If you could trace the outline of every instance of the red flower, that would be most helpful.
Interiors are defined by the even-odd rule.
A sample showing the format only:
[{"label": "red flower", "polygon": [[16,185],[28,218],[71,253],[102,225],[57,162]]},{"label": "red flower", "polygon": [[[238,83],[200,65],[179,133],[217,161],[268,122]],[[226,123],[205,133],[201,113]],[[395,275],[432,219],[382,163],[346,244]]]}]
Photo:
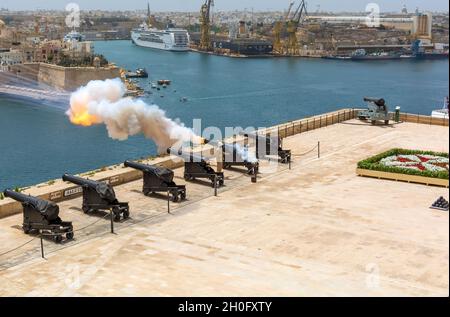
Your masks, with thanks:
[{"label": "red flower", "polygon": [[413,165],[413,167],[415,167],[422,171],[426,170],[426,168],[421,164],[416,164],[418,165]]},{"label": "red flower", "polygon": [[407,158],[399,157],[398,156],[397,161],[404,163],[407,162],[411,162],[413,161]]},{"label": "red flower", "polygon": [[429,161],[431,159],[428,159],[424,157],[417,155],[417,156],[421,161],[421,162],[425,163]]}]

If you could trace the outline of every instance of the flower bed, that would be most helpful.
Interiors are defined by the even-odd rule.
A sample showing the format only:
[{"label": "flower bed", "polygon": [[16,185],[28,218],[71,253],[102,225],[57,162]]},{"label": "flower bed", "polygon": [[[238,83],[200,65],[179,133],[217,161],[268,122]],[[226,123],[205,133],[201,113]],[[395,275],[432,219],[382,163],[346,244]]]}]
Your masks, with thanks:
[{"label": "flower bed", "polygon": [[419,151],[399,149],[393,149],[362,161],[358,163],[358,168],[367,170],[384,172],[411,175],[448,180],[449,178],[449,160],[448,153],[439,153],[427,151]]}]

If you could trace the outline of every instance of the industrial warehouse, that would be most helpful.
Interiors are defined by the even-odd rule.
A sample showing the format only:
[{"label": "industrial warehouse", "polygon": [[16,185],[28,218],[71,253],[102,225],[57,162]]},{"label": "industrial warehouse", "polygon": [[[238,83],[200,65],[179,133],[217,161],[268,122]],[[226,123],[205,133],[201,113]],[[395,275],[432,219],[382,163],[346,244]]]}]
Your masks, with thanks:
[{"label": "industrial warehouse", "polygon": [[[249,296],[316,296],[381,296],[448,296],[448,213],[442,208],[430,208],[438,198],[448,199],[448,180],[433,185],[433,180],[390,180],[383,176],[363,177],[358,162],[391,149],[401,148],[448,153],[448,120],[401,113],[388,113],[388,121],[379,106],[387,108],[383,101],[367,98],[370,106],[365,110],[346,109],[280,125],[261,133],[237,135],[229,145],[212,142],[194,147],[189,155],[172,150],[172,154],[147,161],[130,162],[77,176],[64,175],[63,179],[25,189],[21,195],[11,191],[4,194],[23,203],[24,209],[11,199],[0,200],[0,256],[0,291],[2,295],[43,296]],[[24,234],[27,216],[34,211],[41,214],[50,227],[36,227],[40,233]],[[242,156],[237,161],[238,143],[253,150],[259,139],[263,144],[257,163]],[[218,145],[235,158],[221,167],[208,153]],[[64,235],[61,227],[52,233],[55,217],[59,226],[74,227],[67,239],[52,239]],[[271,152],[273,138],[265,136],[275,131],[283,142]],[[54,205],[32,200],[31,195],[52,200],[59,204],[59,215]],[[274,160],[279,161],[276,170],[266,169]]]}]

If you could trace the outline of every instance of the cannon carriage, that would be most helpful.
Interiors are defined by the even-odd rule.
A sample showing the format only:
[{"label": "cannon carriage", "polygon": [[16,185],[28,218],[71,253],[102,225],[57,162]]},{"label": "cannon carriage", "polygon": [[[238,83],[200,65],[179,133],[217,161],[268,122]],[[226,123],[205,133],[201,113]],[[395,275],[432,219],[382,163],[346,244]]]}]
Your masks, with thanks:
[{"label": "cannon carriage", "polygon": [[173,181],[174,177],[174,172],[169,169],[152,165],[147,165],[129,161],[125,161],[124,164],[125,167],[129,167],[143,172],[143,193],[147,196],[159,192],[168,192],[172,201],[175,202],[181,201],[186,199],[186,186],[182,185],[178,185]]},{"label": "cannon carriage", "polygon": [[367,104],[367,109],[362,110],[357,113],[357,117],[359,120],[370,121],[372,125],[375,125],[377,121],[383,121],[385,125],[388,125],[391,119],[391,115],[390,115],[388,107],[384,99],[374,98],[365,97],[364,100]]},{"label": "cannon carriage", "polygon": [[173,154],[183,159],[185,163],[184,178],[187,181],[192,181],[198,179],[206,179],[210,180],[213,188],[220,187],[224,185],[224,172],[217,172],[211,167],[209,163],[204,160],[201,156],[191,153],[183,153],[181,150],[175,153],[170,147],[167,151],[168,154]]},{"label": "cannon carriage", "polygon": [[258,173],[259,169],[259,162],[255,155],[249,152],[248,146],[242,146],[236,143],[231,144],[213,141],[208,141],[207,143],[213,146],[220,147],[222,151],[222,160],[224,169],[229,169],[235,167],[245,167],[248,174],[256,177]]},{"label": "cannon carriage", "polygon": [[291,150],[283,149],[283,140],[278,136],[275,137],[270,135],[263,135],[256,133],[245,133],[244,136],[248,138],[254,139],[256,144],[256,155],[258,159],[260,158],[265,159],[272,155],[277,155],[280,163],[285,164],[290,164],[292,157]]},{"label": "cannon carriage", "polygon": [[54,241],[60,243],[63,239],[64,234],[67,240],[72,240],[74,236],[73,226],[71,222],[62,221],[59,215],[59,206],[53,202],[20,193],[8,189],[4,191],[4,196],[11,198],[21,203],[23,208],[23,223],[22,227],[25,234],[36,232],[47,234],[52,237]]},{"label": "cannon carriage", "polygon": [[72,175],[64,174],[62,178],[65,181],[73,183],[82,187],[83,193],[83,199],[82,210],[86,213],[90,213],[102,211],[112,211],[115,221],[120,221],[122,217],[124,220],[129,218],[130,213],[128,203],[118,201],[114,190],[112,186],[104,182],[100,182],[86,179]]}]

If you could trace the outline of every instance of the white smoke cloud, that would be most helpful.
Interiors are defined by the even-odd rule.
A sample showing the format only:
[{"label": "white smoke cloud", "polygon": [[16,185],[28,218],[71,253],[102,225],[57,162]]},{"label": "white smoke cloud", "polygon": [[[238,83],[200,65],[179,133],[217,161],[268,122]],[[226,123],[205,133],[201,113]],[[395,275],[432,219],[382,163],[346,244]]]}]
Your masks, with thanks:
[{"label": "white smoke cloud", "polygon": [[242,146],[238,144],[236,144],[235,147],[238,154],[246,161],[251,162],[249,163],[254,163],[258,162],[258,159],[256,157],[255,153],[249,150],[250,149],[246,146]]},{"label": "white smoke cloud", "polygon": [[186,127],[181,123],[166,117],[165,112],[155,105],[148,105],[144,101],[128,97],[124,97],[126,90],[125,86],[120,79],[110,79],[102,81],[91,81],[85,86],[80,88],[71,95],[70,104],[70,108],[67,113],[73,123],[88,126],[101,123],[105,124],[110,137],[117,140],[125,140],[130,136],[142,133],[148,138],[153,140],[157,144],[159,152],[161,153],[178,141],[199,143],[199,139],[192,130]]}]

